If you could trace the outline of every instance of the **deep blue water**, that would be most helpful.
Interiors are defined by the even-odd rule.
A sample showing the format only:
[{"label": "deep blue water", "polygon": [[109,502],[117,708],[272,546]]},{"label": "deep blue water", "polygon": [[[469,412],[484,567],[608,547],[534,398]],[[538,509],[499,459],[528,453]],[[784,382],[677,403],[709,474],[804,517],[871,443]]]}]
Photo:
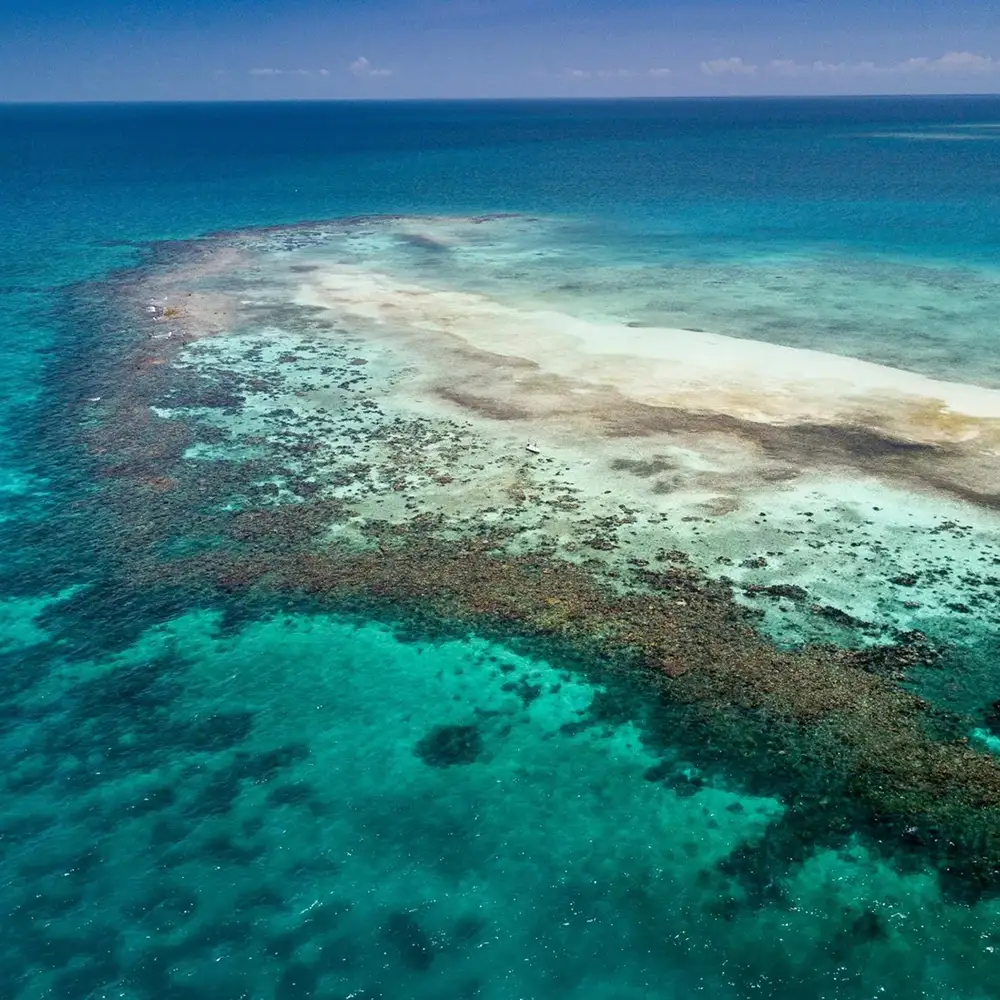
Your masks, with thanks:
[{"label": "deep blue water", "polygon": [[[943,900],[930,873],[896,871],[854,845],[815,854],[787,877],[782,903],[743,908],[717,872],[720,860],[784,808],[776,797],[718,785],[691,796],[687,762],[675,759],[678,794],[642,779],[655,761],[626,722],[562,737],[560,727],[594,696],[590,682],[553,662],[527,659],[484,642],[403,642],[377,624],[298,613],[223,627],[210,606],[173,608],[130,646],[117,641],[119,622],[91,622],[84,635],[44,614],[47,603],[101,575],[100,559],[72,514],[73,493],[89,486],[49,423],[78,385],[66,359],[100,359],[69,347],[90,344],[102,328],[71,289],[143,262],[147,244],[231,229],[367,214],[539,213],[571,219],[604,260],[674,267],[695,290],[676,309],[690,325],[862,355],[951,377],[995,384],[1000,309],[992,300],[1000,237],[1000,98],[925,99],[56,106],[0,106],[0,458],[7,571],[2,577],[3,711],[0,741],[11,763],[1,793],[0,996],[15,998],[376,997],[616,998],[709,996],[982,998],[1000,995],[1000,904],[984,902],[974,911]],[[480,710],[509,715],[509,727],[486,725],[484,759],[468,767],[429,768],[413,747],[437,725],[458,725]],[[811,291],[738,308],[719,303],[731,275],[767,265],[794,283],[806,260]],[[888,323],[867,334],[868,316],[905,308],[914,283],[947,296],[924,343]],[[859,311],[840,341],[829,315],[803,322],[812,302]],[[503,685],[513,672],[545,693],[524,706]],[[880,266],[905,277],[882,286],[871,276]],[[817,286],[827,265],[849,284]],[[106,626],[108,649],[94,646]]]}]

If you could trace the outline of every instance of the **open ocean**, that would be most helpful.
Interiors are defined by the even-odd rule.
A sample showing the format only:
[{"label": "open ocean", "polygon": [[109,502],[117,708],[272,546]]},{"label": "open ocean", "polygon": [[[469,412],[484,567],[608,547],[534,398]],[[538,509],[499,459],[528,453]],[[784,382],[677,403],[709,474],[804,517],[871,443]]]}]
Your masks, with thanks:
[{"label": "open ocean", "polygon": [[688,1000],[994,1000],[1000,983],[1000,97],[945,98],[0,106],[0,898],[1,1000]]}]

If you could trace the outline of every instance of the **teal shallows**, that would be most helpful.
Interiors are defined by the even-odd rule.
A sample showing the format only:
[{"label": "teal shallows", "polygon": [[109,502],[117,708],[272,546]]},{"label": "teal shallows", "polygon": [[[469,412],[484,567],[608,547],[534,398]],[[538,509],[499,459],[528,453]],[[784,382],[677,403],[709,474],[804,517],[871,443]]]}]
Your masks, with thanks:
[{"label": "teal shallows", "polygon": [[736,873],[730,860],[766,844],[769,826],[786,814],[778,800],[734,791],[678,754],[648,750],[632,722],[612,719],[598,689],[543,659],[528,659],[482,640],[400,643],[386,628],[321,616],[285,615],[232,630],[211,614],[191,612],[101,663],[50,661],[52,673],[16,702],[24,714],[3,812],[8,870],[18,875],[3,890],[10,917],[7,959],[30,995],[43,984],[59,995],[101,995],[108,980],[128,996],[442,996],[745,996],[870,996],[891,981],[897,996],[987,996],[1000,903],[986,900],[971,908],[945,903],[930,875],[897,872],[856,844],[816,851],[773,884],[759,883],[767,871]]},{"label": "teal shallows", "polygon": [[[607,312],[848,353],[970,381],[997,382],[995,276],[1000,200],[995,178],[1000,100],[928,100],[349,105],[9,107],[0,109],[0,304],[4,505],[3,842],[3,989],[21,1000],[49,997],[488,997],[924,997],[977,1000],[995,995],[1000,929],[996,902],[954,905],[923,872],[898,872],[847,838],[840,851],[802,846],[802,863],[719,867],[722,858],[763,843],[788,806],[705,777],[687,760],[651,754],[628,721],[602,715],[583,727],[596,690],[574,672],[479,642],[400,642],[377,626],[299,615],[228,624],[199,609],[163,607],[163,624],[128,646],[74,658],[74,634],[47,630],[40,599],[102,571],[64,492],[86,486],[50,447],[50,418],[83,373],[67,368],[100,354],[68,350],[103,329],[82,305],[69,312],[62,288],[142,261],[145,243],[243,226],[368,213],[540,212],[563,220],[558,242],[508,278],[568,309],[593,309],[596,288]],[[560,271],[573,275],[589,297],[559,283]],[[996,680],[976,657],[984,687]]]}]

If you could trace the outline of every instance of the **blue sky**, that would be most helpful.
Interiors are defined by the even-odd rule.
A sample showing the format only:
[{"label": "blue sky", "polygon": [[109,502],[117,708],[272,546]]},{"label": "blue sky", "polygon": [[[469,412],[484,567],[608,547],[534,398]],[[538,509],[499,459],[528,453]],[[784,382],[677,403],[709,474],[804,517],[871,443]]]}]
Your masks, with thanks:
[{"label": "blue sky", "polygon": [[1000,0],[662,0],[658,2],[591,0],[81,0],[0,0],[0,100],[117,100],[577,96],[1000,92]]}]

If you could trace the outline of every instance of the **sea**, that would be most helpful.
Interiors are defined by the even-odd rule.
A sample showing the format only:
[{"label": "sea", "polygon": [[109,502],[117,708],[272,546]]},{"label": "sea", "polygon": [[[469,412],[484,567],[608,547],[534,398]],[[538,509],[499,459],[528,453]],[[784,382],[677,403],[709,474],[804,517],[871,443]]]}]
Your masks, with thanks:
[{"label": "sea", "polygon": [[1000,97],[0,105],[0,999],[9,1000],[744,1000],[990,1000],[1000,997]]}]

